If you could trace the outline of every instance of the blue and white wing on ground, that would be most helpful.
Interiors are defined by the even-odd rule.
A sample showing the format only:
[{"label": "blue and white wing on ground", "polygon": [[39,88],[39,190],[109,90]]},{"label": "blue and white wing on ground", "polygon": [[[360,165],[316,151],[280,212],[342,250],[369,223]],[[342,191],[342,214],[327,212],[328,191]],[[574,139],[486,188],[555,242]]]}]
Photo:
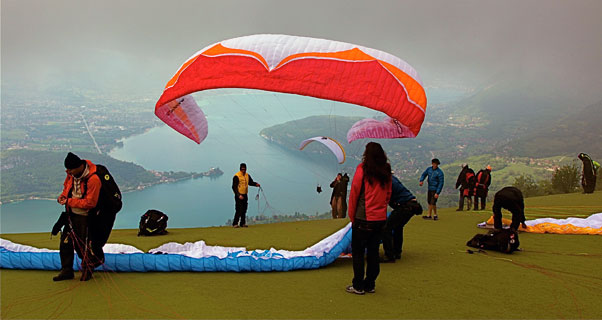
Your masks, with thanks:
[{"label": "blue and white wing on ground", "polygon": [[[207,246],[204,241],[183,244],[173,243],[168,243],[144,253],[135,247],[121,244],[105,244],[105,263],[96,270],[127,272],[146,272],[157,271],[166,272],[181,271],[204,272],[256,272],[287,271],[303,269],[315,269],[326,266],[338,258],[341,253],[347,252],[351,242],[351,222],[348,225],[312,246],[300,251],[276,250],[276,249],[248,251],[241,247]],[[16,243],[0,238],[0,268],[9,269],[24,269],[57,270],[61,269],[59,250],[42,249]],[[74,263],[74,270],[78,270],[81,262],[76,256]]]}]

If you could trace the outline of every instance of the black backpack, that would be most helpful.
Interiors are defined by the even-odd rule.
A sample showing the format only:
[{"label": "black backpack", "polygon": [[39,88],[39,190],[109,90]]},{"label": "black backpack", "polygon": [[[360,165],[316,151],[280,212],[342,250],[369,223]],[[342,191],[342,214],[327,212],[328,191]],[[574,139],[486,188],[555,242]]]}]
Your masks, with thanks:
[{"label": "black backpack", "polygon": [[[95,173],[99,178],[101,182],[101,187],[97,204],[94,210],[98,210],[102,214],[110,214],[113,216],[121,210],[122,206],[122,196],[118,186],[106,167],[102,165],[97,164]],[[87,182],[89,178],[84,181],[82,198],[86,196],[87,190]],[[71,196],[72,189],[69,192],[69,196]]]},{"label": "black backpack", "polygon": [[138,236],[145,235],[143,236],[159,235],[163,235],[168,233],[166,230],[167,226],[168,216],[160,211],[151,209],[141,216],[139,225],[139,229]]},{"label": "black backpack", "polygon": [[114,215],[120,211],[122,207],[122,196],[118,186],[106,167],[102,165],[96,164],[96,175],[100,178],[101,182],[101,188],[98,203],[96,208],[100,210],[102,214],[103,213],[109,213]]},{"label": "black backpack", "polygon": [[[114,179],[105,166],[97,164],[95,173],[99,178],[101,182],[101,187],[97,204],[95,208],[89,212],[95,212],[97,213],[90,216],[90,237],[93,242],[102,248],[109,238],[117,213],[121,210],[122,206],[121,193]],[[83,185],[83,196],[84,198],[87,191],[87,179]]]},{"label": "black backpack", "polygon": [[503,229],[500,231],[491,231],[486,234],[479,234],[475,235],[472,239],[468,241],[466,245],[472,247],[480,249],[493,250],[505,253],[511,253],[516,250],[517,250],[520,244],[517,232],[509,229]]}]

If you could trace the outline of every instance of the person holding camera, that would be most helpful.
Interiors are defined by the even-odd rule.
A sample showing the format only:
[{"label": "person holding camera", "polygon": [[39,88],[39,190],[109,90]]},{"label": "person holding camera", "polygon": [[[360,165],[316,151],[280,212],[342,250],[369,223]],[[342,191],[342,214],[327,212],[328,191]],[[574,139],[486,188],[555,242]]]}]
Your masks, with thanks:
[{"label": "person holding camera", "polygon": [[329,185],[333,189],[330,202],[332,210],[332,219],[342,218],[346,217],[347,204],[346,201],[349,178],[347,174],[343,175],[340,173],[338,173],[334,181]]}]

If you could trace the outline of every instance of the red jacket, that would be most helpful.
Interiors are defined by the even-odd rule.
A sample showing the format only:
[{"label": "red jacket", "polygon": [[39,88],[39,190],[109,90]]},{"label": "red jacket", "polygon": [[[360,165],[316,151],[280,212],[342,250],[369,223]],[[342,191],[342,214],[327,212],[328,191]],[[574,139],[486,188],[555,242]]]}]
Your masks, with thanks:
[{"label": "red jacket", "polygon": [[[101,187],[101,182],[99,177],[95,174],[96,170],[96,166],[90,160],[86,160],[89,172],[86,178],[80,180],[80,183],[86,183],[85,180],[87,180],[87,184],[86,191],[84,198],[79,199],[71,198],[68,199],[67,206],[71,208],[79,208],[87,210],[94,208],[97,204]],[[73,176],[68,173],[64,183],[64,188],[61,195],[67,198],[72,188],[74,180]]]},{"label": "red jacket", "polygon": [[[387,183],[384,188],[377,182],[375,184],[371,184],[366,180],[364,178],[363,163],[357,166],[350,191],[348,212],[351,222],[353,222],[357,216],[368,221],[383,221],[387,219],[386,213],[392,190],[392,186],[391,181]],[[359,206],[362,181],[364,181],[364,193],[365,205],[363,208]],[[356,212],[359,210],[365,210],[365,214],[362,212]]]}]

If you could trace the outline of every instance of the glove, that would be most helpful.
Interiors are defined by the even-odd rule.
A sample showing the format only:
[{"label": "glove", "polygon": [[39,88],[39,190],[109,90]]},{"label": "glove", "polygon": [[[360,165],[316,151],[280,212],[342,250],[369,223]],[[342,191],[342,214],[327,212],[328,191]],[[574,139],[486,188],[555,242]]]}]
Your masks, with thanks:
[{"label": "glove", "polygon": [[68,216],[67,212],[62,212],[57,221],[54,225],[51,232],[52,235],[56,236],[64,225],[66,225],[68,220]]}]

